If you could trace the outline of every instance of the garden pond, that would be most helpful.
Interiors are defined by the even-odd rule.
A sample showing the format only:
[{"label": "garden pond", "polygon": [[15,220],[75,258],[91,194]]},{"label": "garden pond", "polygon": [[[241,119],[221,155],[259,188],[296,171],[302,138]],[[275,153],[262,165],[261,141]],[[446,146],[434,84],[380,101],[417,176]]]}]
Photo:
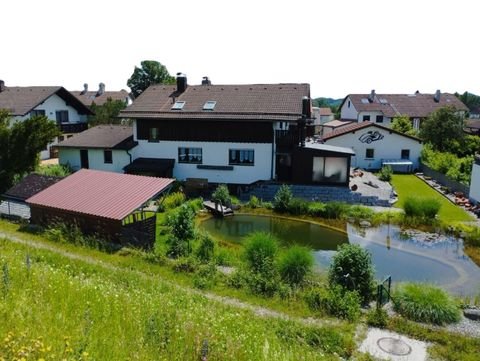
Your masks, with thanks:
[{"label": "garden pond", "polygon": [[439,235],[431,240],[424,240],[414,236],[408,236],[401,232],[398,226],[390,225],[383,225],[379,227],[361,228],[348,224],[345,233],[305,221],[288,219],[282,217],[238,214],[232,217],[220,218],[209,218],[201,222],[200,227],[207,231],[216,238],[233,243],[241,243],[245,236],[256,231],[273,233],[283,246],[298,244],[312,249],[317,266],[324,269],[328,268],[332,257],[335,253],[338,246],[344,243],[358,244],[371,252],[377,279],[383,279],[391,274],[393,282],[407,281],[426,282],[432,283],[458,295],[476,295],[480,293],[480,268],[464,254],[462,241],[447,236]]}]

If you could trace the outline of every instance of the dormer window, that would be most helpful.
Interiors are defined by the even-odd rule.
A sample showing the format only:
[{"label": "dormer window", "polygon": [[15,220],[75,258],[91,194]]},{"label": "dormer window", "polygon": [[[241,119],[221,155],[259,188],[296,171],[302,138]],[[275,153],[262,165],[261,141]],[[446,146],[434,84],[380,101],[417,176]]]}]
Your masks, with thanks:
[{"label": "dormer window", "polygon": [[186,102],[184,101],[176,101],[172,107],[171,109],[174,110],[182,110]]},{"label": "dormer window", "polygon": [[210,111],[214,110],[216,103],[216,101],[208,101],[204,104],[203,109],[204,110],[210,110]]}]

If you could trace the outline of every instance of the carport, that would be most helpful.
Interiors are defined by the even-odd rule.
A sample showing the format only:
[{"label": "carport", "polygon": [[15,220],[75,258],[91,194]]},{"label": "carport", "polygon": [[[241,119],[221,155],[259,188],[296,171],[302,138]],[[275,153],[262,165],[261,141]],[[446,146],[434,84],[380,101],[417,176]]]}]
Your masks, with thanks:
[{"label": "carport", "polygon": [[60,222],[71,225],[76,225],[86,234],[94,234],[113,241],[145,247],[151,246],[155,240],[155,217],[150,213],[145,212],[144,208],[153,199],[157,198],[171,186],[175,179],[140,176],[86,169],[82,169],[30,198],[26,201],[31,207],[31,223],[47,226],[55,222]]}]

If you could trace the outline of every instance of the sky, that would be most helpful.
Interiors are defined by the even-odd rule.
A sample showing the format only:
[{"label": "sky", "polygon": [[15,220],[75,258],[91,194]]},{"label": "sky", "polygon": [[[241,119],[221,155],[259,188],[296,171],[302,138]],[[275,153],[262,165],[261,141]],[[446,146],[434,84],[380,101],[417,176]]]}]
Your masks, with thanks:
[{"label": "sky", "polygon": [[480,31],[478,20],[480,5],[476,0],[290,0],[222,0],[88,0],[76,1],[54,0],[1,0],[0,5],[0,78],[9,86],[60,85],[70,90],[81,90],[86,82],[91,90],[96,90],[100,82],[106,83],[106,90],[128,89],[125,83],[142,60],[157,60],[167,67],[170,74],[186,73],[189,85],[200,84],[203,76],[208,76],[214,84],[307,83],[311,85],[311,96],[341,98],[350,93],[369,93],[373,88],[378,93],[412,93],[418,90],[423,93],[467,91],[480,95],[480,63],[477,55]]}]

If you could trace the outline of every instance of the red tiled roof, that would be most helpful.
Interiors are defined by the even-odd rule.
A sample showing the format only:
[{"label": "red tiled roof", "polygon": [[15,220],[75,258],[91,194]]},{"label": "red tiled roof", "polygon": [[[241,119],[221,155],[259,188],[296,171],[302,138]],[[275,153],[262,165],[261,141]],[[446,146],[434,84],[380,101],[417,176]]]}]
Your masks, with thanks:
[{"label": "red tiled roof", "polygon": [[368,121],[357,123],[356,122],[350,125],[343,126],[339,128],[333,130],[322,138],[324,141],[349,133],[372,126],[377,127],[402,136],[416,140],[420,142],[421,140],[418,138],[408,135],[402,133],[394,130]]},{"label": "red tiled roof", "polygon": [[[253,85],[189,85],[183,93],[178,93],[176,85],[157,85],[151,86],[146,90],[126,109],[120,113],[120,117],[140,118],[144,117],[171,118],[197,118],[220,119],[265,119],[283,119],[298,118],[302,113],[302,98],[310,95],[310,88],[308,84],[257,84]],[[177,101],[185,101],[185,106],[180,110],[172,110],[172,105]],[[203,110],[203,106],[208,101],[216,101],[214,110]]]},{"label": "red tiled roof", "polygon": [[76,109],[81,114],[92,114],[90,110],[71,93],[61,86],[33,86],[29,87],[5,87],[5,89],[0,92],[0,109],[6,109],[14,116],[24,116],[51,96],[56,94]]},{"label": "red tiled roof", "polygon": [[459,110],[468,111],[468,109],[455,95],[447,93],[441,93],[438,103],[434,99],[435,94],[425,94],[417,93],[415,94],[376,94],[372,103],[368,101],[370,94],[349,94],[344,101],[349,98],[358,112],[367,111],[377,111],[381,112],[388,117],[394,117],[400,115],[407,115],[413,117],[425,118],[431,113],[439,108],[447,106],[452,106]]},{"label": "red tiled roof", "polygon": [[35,205],[78,213],[91,215],[116,220],[121,220],[158,194],[174,181],[173,179],[130,175],[86,169],[82,169],[30,198],[26,202],[31,205]]}]

